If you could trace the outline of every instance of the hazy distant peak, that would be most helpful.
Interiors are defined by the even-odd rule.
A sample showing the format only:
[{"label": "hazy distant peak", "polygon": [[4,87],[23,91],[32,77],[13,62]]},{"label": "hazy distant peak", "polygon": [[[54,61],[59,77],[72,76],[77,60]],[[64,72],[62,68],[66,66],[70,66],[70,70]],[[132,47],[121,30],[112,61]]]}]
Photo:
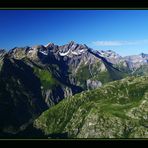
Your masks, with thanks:
[{"label": "hazy distant peak", "polygon": [[140,54],[142,58],[148,57],[148,54],[142,53]]}]

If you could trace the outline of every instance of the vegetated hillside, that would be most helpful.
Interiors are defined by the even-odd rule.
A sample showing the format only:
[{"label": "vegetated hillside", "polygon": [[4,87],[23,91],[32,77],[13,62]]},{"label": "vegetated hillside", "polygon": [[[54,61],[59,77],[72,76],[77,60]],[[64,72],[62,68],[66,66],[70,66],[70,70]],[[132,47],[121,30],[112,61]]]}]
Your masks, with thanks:
[{"label": "vegetated hillside", "polygon": [[16,47],[7,52],[3,49],[0,49],[0,122],[0,137],[3,137],[3,135],[12,137],[17,136],[23,136],[23,134],[32,136],[32,132],[34,135],[42,133],[33,128],[32,124],[37,117],[43,112],[58,103],[65,98],[69,97],[86,90],[90,90],[98,88],[109,82],[121,79],[130,75],[147,75],[147,66],[148,54],[142,54],[135,56],[131,56],[124,58],[120,56],[111,50],[107,51],[96,51],[92,49],[85,45],[78,44],[72,41],[67,44],[60,46],[50,43],[47,46],[39,45],[31,47]]},{"label": "vegetated hillside", "polygon": [[82,92],[71,97],[63,100],[60,103],[46,111],[34,122],[34,126],[42,130],[48,137],[53,138],[148,138],[148,77],[144,76],[140,77],[130,77],[117,81],[111,82],[100,88],[94,90]]}]

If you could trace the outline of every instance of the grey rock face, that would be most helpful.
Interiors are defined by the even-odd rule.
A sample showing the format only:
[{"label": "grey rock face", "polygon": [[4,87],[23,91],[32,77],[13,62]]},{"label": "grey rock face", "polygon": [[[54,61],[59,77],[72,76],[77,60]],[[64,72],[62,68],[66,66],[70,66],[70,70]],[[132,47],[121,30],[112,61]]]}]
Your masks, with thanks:
[{"label": "grey rock face", "polygon": [[58,87],[54,89],[50,89],[42,92],[45,99],[45,101],[48,106],[49,107],[50,107],[56,104],[62,100],[64,98],[69,97],[73,95],[73,93],[71,89],[72,88],[61,86]]},{"label": "grey rock face", "polygon": [[30,50],[30,47],[16,47],[12,49],[8,52],[8,55],[12,57],[13,58],[18,59],[22,59],[22,58],[26,57],[27,52]]},{"label": "grey rock face", "polygon": [[148,64],[148,55],[147,54],[143,54],[143,53],[139,55],[128,56],[124,58],[130,66],[130,68],[134,69],[138,68],[142,65],[144,65]]},{"label": "grey rock face", "polygon": [[4,49],[0,49],[0,72],[3,64],[3,60],[6,53],[6,51]]},{"label": "grey rock face", "polygon": [[0,49],[0,59],[2,59],[6,53],[7,52],[3,49]]},{"label": "grey rock face", "polygon": [[87,82],[87,89],[95,89],[102,86],[102,83],[101,82],[96,80],[92,80],[88,79]]},{"label": "grey rock face", "polygon": [[104,51],[102,50],[97,52],[99,53],[98,54],[101,56],[106,58],[107,60],[108,61],[114,64],[120,63],[119,62],[122,58],[122,56],[121,56],[115,52],[111,50]]},{"label": "grey rock face", "polygon": [[0,49],[0,55],[6,52],[5,51],[4,49]]},{"label": "grey rock face", "polygon": [[60,46],[59,49],[59,55],[62,56],[66,56],[71,57],[80,55],[85,52],[87,51],[87,49],[85,45],[81,45],[74,43],[76,42],[71,41],[70,43],[63,46]]}]

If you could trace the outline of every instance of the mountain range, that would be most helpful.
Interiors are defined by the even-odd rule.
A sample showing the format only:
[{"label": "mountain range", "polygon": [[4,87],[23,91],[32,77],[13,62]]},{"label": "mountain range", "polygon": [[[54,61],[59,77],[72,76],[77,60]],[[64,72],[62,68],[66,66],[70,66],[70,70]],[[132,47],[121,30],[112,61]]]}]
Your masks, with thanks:
[{"label": "mountain range", "polygon": [[[52,137],[61,137],[66,135],[66,138],[109,138],[144,137],[148,137],[147,124],[147,90],[148,58],[148,54],[142,53],[138,55],[134,55],[123,57],[110,50],[105,51],[99,50],[94,50],[85,45],[78,44],[72,41],[67,44],[60,46],[50,43],[46,46],[40,45],[29,47],[16,47],[7,52],[3,49],[0,50],[0,133],[0,137],[4,138],[9,137],[30,136],[37,137],[45,136]],[[116,123],[119,123],[119,128],[115,130]],[[138,134],[137,130],[142,133],[143,134]],[[139,112],[134,114],[133,112]]]}]

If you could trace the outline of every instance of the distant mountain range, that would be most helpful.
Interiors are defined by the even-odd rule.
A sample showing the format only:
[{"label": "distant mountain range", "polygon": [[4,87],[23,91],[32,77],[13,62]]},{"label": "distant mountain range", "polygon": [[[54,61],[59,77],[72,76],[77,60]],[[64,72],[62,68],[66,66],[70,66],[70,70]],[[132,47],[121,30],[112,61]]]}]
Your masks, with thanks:
[{"label": "distant mountain range", "polygon": [[[0,137],[15,136],[26,133],[27,127],[35,128],[33,131],[36,133],[39,129],[32,126],[34,122],[45,110],[52,108],[62,100],[65,98],[69,98],[78,93],[83,93],[84,91],[88,91],[95,90],[105,85],[114,84],[108,82],[119,80],[133,76],[137,77],[142,76],[148,76],[148,54],[140,53],[142,54],[137,55],[122,57],[113,51],[110,50],[106,51],[100,51],[94,50],[85,45],[78,44],[72,41],[65,45],[61,46],[55,45],[52,42],[45,46],[39,45],[32,47],[21,47],[23,48],[16,47],[11,50],[7,52],[4,49],[0,50],[0,122]],[[61,116],[65,116],[64,114]]]}]

